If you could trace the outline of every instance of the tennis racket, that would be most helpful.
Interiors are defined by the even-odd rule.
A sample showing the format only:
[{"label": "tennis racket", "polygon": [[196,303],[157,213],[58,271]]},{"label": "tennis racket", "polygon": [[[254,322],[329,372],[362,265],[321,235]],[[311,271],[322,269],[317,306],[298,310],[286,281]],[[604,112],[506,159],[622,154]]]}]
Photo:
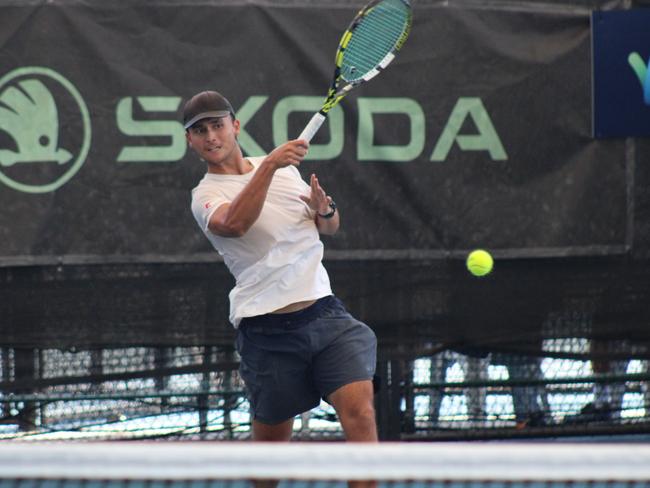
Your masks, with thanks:
[{"label": "tennis racket", "polygon": [[341,38],[336,54],[334,76],[325,101],[322,107],[311,119],[298,138],[310,141],[326,119],[328,112],[334,107],[354,88],[378,75],[395,57],[409,35],[412,18],[412,12],[409,0],[373,0],[360,10]]}]

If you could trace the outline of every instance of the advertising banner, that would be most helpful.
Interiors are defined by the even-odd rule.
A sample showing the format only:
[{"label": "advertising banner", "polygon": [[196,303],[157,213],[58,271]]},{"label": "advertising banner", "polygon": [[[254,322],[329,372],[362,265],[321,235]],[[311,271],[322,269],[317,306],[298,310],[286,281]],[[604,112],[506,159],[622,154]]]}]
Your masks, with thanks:
[{"label": "advertising banner", "polygon": [[[0,264],[107,261],[193,261],[216,255],[190,215],[190,193],[206,169],[188,149],[179,116],[185,99],[202,90],[215,88],[230,99],[243,126],[239,142],[246,156],[262,155],[298,133],[324,100],[340,35],[356,11],[353,6],[202,5],[165,3],[126,7],[115,1],[92,5],[78,3],[0,6]],[[384,73],[342,101],[313,141],[308,160],[299,168],[306,180],[313,172],[340,207],[343,225],[338,235],[327,239],[328,257],[441,257],[482,246],[506,257],[620,253],[628,249],[628,192],[624,141],[591,139],[590,24],[585,14],[491,11],[415,5],[413,32],[400,54]]]}]

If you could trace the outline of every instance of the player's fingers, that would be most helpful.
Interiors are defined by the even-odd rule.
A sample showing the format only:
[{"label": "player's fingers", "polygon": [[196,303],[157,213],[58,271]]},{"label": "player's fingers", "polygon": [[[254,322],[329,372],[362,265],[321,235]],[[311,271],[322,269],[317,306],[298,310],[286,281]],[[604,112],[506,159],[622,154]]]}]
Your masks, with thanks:
[{"label": "player's fingers", "polygon": [[325,195],[324,189],[321,186],[317,177],[315,177],[314,180],[314,190],[320,192],[322,192],[323,195]]},{"label": "player's fingers", "polygon": [[291,152],[291,157],[296,160],[300,161],[304,160],[304,159],[306,155],[306,151],[298,149],[295,149],[295,150]]},{"label": "player's fingers", "polygon": [[297,141],[289,141],[285,146],[285,151],[286,153],[296,157],[304,158],[307,153],[307,147],[298,143]]},{"label": "player's fingers", "polygon": [[314,181],[315,185],[313,188],[313,191],[317,193],[321,199],[322,198],[325,199],[326,197],[326,193],[322,187],[320,185],[317,178],[316,177]]},{"label": "player's fingers", "polygon": [[307,153],[307,145],[302,144],[298,141],[289,141],[277,149],[281,150],[286,154],[305,156]]},{"label": "player's fingers", "polygon": [[305,150],[309,148],[309,143],[307,140],[303,139],[297,139],[293,141],[290,141],[299,147],[301,147],[305,149]]}]

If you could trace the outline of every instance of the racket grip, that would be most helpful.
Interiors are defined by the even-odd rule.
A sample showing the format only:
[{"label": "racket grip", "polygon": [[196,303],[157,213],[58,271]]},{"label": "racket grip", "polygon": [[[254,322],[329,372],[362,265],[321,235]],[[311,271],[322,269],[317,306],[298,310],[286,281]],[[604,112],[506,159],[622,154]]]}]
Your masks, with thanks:
[{"label": "racket grip", "polygon": [[307,125],[298,138],[299,139],[303,139],[310,142],[313,137],[326,119],[326,116],[318,112],[311,118],[311,119]]}]

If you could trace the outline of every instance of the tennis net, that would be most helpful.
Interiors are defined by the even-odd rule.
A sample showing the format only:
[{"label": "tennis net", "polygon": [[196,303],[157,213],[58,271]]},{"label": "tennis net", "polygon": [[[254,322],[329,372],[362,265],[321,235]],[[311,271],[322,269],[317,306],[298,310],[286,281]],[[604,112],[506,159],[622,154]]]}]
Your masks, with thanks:
[{"label": "tennis net", "polygon": [[377,486],[442,487],[464,487],[481,488],[512,487],[557,488],[566,486],[631,488],[650,487],[650,446],[641,444],[502,443],[388,443],[377,445],[333,443],[291,443],[286,445],[241,442],[161,443],[7,443],[0,446],[0,488],[120,488],[202,488],[259,486],[261,481],[277,480],[280,487],[339,487],[355,481],[377,481]]}]

